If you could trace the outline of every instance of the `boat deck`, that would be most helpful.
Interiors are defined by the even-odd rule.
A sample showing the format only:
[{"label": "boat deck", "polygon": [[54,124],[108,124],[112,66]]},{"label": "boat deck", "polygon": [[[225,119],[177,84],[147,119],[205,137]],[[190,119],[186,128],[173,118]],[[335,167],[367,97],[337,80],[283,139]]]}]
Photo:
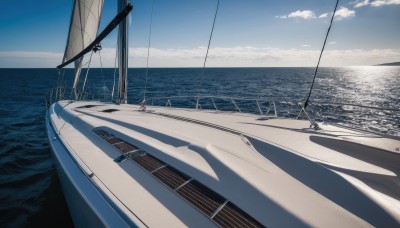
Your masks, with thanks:
[{"label": "boat deck", "polygon": [[172,226],[176,227],[235,226],[316,226],[320,227],[345,226],[398,226],[400,221],[400,144],[400,140],[330,125],[320,124],[321,130],[309,129],[309,121],[288,119],[268,118],[251,114],[148,106],[146,111],[140,111],[140,105],[119,105],[96,102],[76,102],[60,101],[50,108],[49,118],[59,140],[64,144],[78,165],[93,183],[133,221],[140,221],[143,226],[158,227]]}]

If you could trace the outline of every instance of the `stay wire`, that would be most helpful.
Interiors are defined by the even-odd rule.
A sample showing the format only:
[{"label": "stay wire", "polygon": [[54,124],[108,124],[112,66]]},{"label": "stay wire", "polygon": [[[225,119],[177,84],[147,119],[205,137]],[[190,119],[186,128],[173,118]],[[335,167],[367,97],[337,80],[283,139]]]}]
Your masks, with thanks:
[{"label": "stay wire", "polygon": [[312,91],[314,84],[315,80],[318,70],[322,55],[324,51],[325,45],[326,47],[326,42],[331,28],[333,23],[334,18],[337,8],[339,1],[340,0],[337,0],[336,3],[331,19],[329,27],[326,34],[322,49],[320,53],[318,61],[314,74],[313,79],[309,93],[303,107],[305,109],[307,108]]},{"label": "stay wire", "polygon": [[153,18],[154,6],[155,0],[153,0],[152,3],[151,15],[150,24],[148,40],[147,58],[146,65],[145,83],[144,93],[143,98],[142,104],[144,107],[146,102],[147,84],[148,80],[149,62],[150,54],[151,40],[152,28]]},{"label": "stay wire", "polygon": [[101,50],[102,49],[98,50],[98,52],[100,64],[101,75],[103,84],[102,90],[103,92],[103,98],[105,101],[106,97],[105,90],[107,88],[105,84],[105,80],[103,71],[103,67],[101,55]]},{"label": "stay wire", "polygon": [[94,51],[92,51],[90,57],[88,61],[85,65],[87,64],[88,65],[84,81],[82,88],[82,93],[84,93],[85,89],[86,81],[87,83],[88,74],[90,69],[90,65]]},{"label": "stay wire", "polygon": [[57,86],[62,86],[64,79],[65,72],[66,70],[65,68],[59,69],[57,67],[58,77],[57,82]]},{"label": "stay wire", "polygon": [[66,89],[66,84],[65,86],[63,85],[65,72],[66,71],[64,67],[63,69],[57,69],[58,77],[57,81],[57,85],[56,90],[60,92],[57,92],[56,93],[56,97],[58,93],[60,94],[60,95],[59,99],[61,100],[63,96],[64,95],[62,95],[67,88]]},{"label": "stay wire", "polygon": [[205,69],[208,56],[210,46],[212,38],[215,25],[216,19],[218,14],[220,2],[220,0],[218,0],[217,3],[217,5],[213,21],[211,32],[209,38],[207,49],[203,65],[202,73],[200,83],[198,84],[202,84],[205,73]]},{"label": "stay wire", "polygon": [[111,100],[114,101],[114,93],[115,91],[116,77],[117,63],[118,49],[117,47],[116,49],[115,57],[114,66],[113,80],[113,84],[111,96]]}]

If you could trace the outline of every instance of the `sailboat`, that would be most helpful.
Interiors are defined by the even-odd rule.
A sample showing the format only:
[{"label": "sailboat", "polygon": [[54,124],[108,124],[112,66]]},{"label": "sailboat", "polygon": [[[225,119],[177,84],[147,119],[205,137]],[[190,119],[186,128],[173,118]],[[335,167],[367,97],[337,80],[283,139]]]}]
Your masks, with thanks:
[{"label": "sailboat", "polygon": [[[200,109],[198,100],[195,108],[173,108],[170,99],[165,107],[142,104],[127,104],[128,30],[127,16],[134,6],[126,0],[119,0],[117,17],[98,35],[103,0],[75,0],[65,55],[60,68],[75,62],[75,78],[70,97],[66,99],[62,88],[56,89],[49,104],[46,122],[48,136],[62,188],[75,226],[80,227],[266,227],[371,227],[398,227],[400,223],[400,168],[399,139],[335,125],[317,123],[310,118],[304,120],[281,118],[268,114],[274,111],[273,104],[267,112],[260,108],[260,114],[242,113],[235,102],[235,98],[229,98],[239,111],[221,111],[217,109]],[[119,73],[118,94],[114,102],[89,101],[77,89],[83,55],[99,47],[99,43],[113,28],[118,26],[118,51]],[[212,96],[203,98],[212,100]],[[302,112],[307,113],[303,106]]]}]

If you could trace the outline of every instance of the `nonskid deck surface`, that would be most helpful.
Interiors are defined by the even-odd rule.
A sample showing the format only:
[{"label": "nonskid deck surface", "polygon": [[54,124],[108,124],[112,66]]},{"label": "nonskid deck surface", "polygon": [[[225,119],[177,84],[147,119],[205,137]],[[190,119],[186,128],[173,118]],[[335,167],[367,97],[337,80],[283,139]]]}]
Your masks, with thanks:
[{"label": "nonskid deck surface", "polygon": [[[127,213],[139,218],[145,225],[155,227],[167,224],[178,226],[209,226],[218,224],[216,215],[228,205],[249,216],[255,221],[267,226],[281,225],[338,226],[398,225],[400,220],[400,193],[399,189],[400,157],[396,150],[400,145],[398,140],[323,124],[320,131],[309,130],[309,121],[281,119],[266,119],[250,114],[155,107],[148,107],[146,112],[140,111],[140,107],[135,105],[118,105],[96,102],[73,102],[63,101],[56,104],[51,120],[61,139],[81,166],[91,175],[95,176],[126,209]],[[193,180],[224,199],[212,212],[204,212],[198,202],[184,196],[171,181],[166,183],[164,173],[157,171],[168,166],[176,175]],[[105,139],[96,134],[95,130],[102,130],[115,137]],[[149,156],[143,159],[131,152],[136,150],[131,148],[136,148]],[[157,160],[163,164],[149,171],[146,167],[157,165]],[[117,162],[121,155],[125,155],[127,161]]]}]

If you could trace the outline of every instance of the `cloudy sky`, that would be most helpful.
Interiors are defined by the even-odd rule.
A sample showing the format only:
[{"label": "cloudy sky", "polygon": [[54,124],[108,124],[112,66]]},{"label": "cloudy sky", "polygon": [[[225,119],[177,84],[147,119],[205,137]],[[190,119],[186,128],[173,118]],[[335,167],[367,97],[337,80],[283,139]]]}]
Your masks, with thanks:
[{"label": "cloudy sky", "polygon": [[[207,63],[208,67],[274,67],[315,66],[318,59],[336,0],[284,0],[280,1],[268,0],[221,0],[220,10],[217,19]],[[0,68],[32,68],[48,67],[52,68],[61,63],[67,37],[72,0],[31,0],[22,2],[13,0],[0,0]],[[347,1],[341,0],[321,63],[322,66],[338,66],[371,65],[388,62],[400,62],[400,0],[361,0]],[[203,63],[217,0],[155,0],[149,64],[151,67],[201,67]],[[130,67],[146,67],[147,49],[152,0],[133,0],[134,9],[130,19],[130,46],[129,61]],[[114,67],[115,57],[116,33],[114,32],[102,42],[103,50],[93,56],[92,67],[100,66],[100,58],[104,67]],[[101,31],[116,14],[116,0],[105,0],[104,9],[100,29]]]}]

